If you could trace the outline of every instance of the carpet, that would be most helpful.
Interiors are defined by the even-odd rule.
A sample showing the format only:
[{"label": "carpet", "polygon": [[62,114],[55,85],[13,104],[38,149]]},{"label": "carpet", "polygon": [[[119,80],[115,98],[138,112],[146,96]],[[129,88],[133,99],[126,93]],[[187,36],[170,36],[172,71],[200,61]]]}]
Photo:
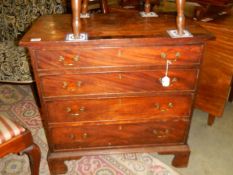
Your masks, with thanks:
[{"label": "carpet", "polygon": [[[79,160],[74,160],[66,162],[68,169],[67,175],[181,175],[177,172],[176,172],[170,167],[166,165],[156,158],[156,154],[140,153],[130,153],[126,154],[115,154],[109,155],[87,156],[83,157]],[[25,85],[12,85],[0,84],[0,114],[4,115],[8,117],[27,128],[31,131],[34,139],[34,142],[38,144],[41,150],[42,154],[42,158],[40,168],[40,175],[49,175],[49,172],[46,158],[47,156],[48,147],[42,126],[39,113],[29,86]],[[29,175],[30,173],[29,165],[27,156],[25,155],[20,156],[12,154],[0,159],[0,175]]]}]

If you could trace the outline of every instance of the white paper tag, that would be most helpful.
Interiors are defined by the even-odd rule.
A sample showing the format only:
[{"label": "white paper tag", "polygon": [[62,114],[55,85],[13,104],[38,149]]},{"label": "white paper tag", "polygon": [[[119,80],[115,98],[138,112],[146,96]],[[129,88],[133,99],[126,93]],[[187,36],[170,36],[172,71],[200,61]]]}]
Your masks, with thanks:
[{"label": "white paper tag", "polygon": [[170,86],[170,78],[168,76],[164,76],[161,80],[161,82],[163,87],[167,87]]}]

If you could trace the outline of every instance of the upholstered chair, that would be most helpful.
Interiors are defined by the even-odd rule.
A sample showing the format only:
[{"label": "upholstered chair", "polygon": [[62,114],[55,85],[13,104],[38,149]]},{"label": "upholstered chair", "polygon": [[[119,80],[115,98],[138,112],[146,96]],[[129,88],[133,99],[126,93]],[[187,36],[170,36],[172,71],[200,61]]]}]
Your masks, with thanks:
[{"label": "upholstered chair", "polygon": [[39,147],[34,143],[30,131],[17,124],[6,117],[0,115],[0,159],[5,156],[11,153],[16,154],[20,153],[23,154],[27,154],[29,158],[30,166],[32,175],[39,175],[39,169],[41,156]]}]

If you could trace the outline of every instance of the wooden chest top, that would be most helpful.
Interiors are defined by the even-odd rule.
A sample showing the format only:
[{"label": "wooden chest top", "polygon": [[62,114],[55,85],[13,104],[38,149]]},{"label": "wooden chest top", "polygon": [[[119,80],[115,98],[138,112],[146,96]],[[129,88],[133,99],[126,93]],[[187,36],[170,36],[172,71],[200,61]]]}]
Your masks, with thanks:
[{"label": "wooden chest top", "polygon": [[[71,15],[62,15],[44,16],[38,19],[32,27],[23,38],[19,44],[32,47],[46,45],[46,47],[51,47],[62,44],[63,45],[77,45],[85,46],[92,45],[90,46],[96,45],[105,46],[105,44],[115,46],[113,45],[118,45],[122,46],[127,45],[145,45],[145,43],[148,45],[175,44],[190,44],[199,43],[211,38],[213,38],[213,36],[193,21],[186,20],[186,28],[195,36],[191,38],[173,39],[167,34],[167,30],[176,29],[176,22],[174,17],[170,16],[160,16],[157,18],[143,18],[136,12],[126,12],[114,12],[106,15],[102,14],[97,14],[91,15],[91,17],[87,19],[82,19],[82,32],[88,33],[88,40],[83,42],[69,42],[65,41],[65,38],[68,33],[72,33]],[[31,39],[41,39],[41,41],[31,42]]]}]

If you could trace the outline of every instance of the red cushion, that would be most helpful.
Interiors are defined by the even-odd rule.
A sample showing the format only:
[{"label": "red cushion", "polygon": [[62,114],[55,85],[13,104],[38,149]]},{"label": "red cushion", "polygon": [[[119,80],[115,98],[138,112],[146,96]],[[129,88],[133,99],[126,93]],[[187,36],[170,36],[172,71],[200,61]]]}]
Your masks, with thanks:
[{"label": "red cushion", "polygon": [[14,137],[19,135],[25,131],[25,128],[24,128],[19,125],[15,123],[9,119],[5,117],[0,115],[0,144],[1,144],[9,140]]}]

